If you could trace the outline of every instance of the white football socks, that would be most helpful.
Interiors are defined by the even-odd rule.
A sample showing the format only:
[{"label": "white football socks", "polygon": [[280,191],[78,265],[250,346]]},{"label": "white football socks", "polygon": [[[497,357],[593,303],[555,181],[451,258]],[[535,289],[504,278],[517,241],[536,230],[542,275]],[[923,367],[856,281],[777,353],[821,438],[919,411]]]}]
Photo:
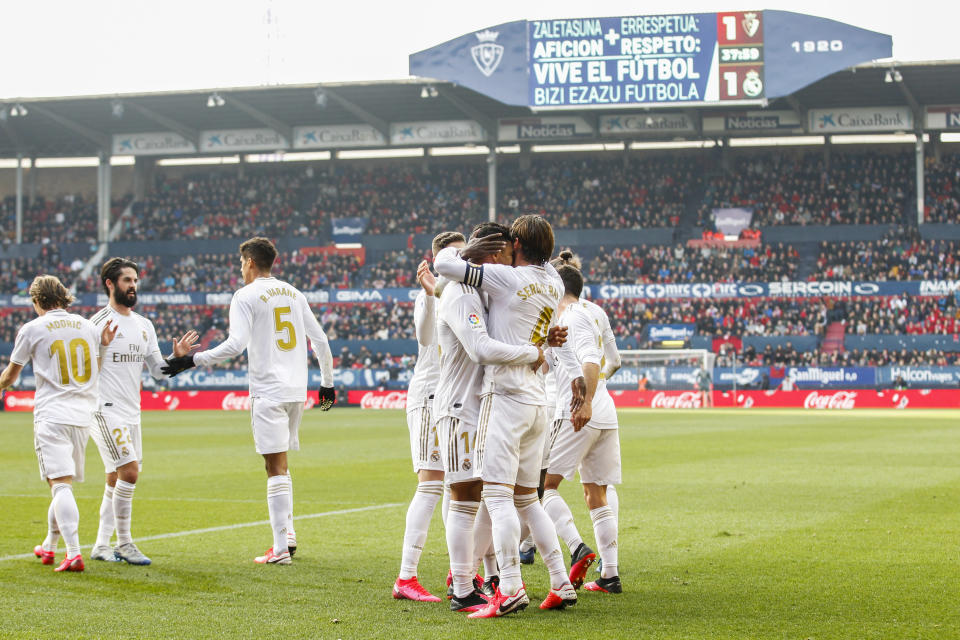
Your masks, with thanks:
[{"label": "white football socks", "polygon": [[114,509],[113,504],[114,488],[107,484],[105,484],[104,492],[100,508],[98,530],[96,542],[95,546],[109,546],[115,528]]},{"label": "white football socks", "polygon": [[289,477],[285,475],[267,477],[267,498],[269,518],[273,534],[273,555],[279,555],[288,551],[287,530],[287,523],[291,516],[292,507]]},{"label": "white football socks", "polygon": [[420,483],[407,511],[406,522],[399,578],[404,581],[416,576],[419,560],[426,541],[429,525],[437,503],[443,494],[443,481],[425,481]]},{"label": "white football socks", "polygon": [[441,504],[441,518],[445,527],[450,509],[451,497],[451,492],[449,484],[445,484]]},{"label": "white football socks", "polygon": [[71,485],[64,483],[56,483],[51,488],[53,498],[52,505],[56,518],[57,524],[66,545],[67,558],[72,558],[80,554],[79,535],[79,513]]},{"label": "white football socks", "polygon": [[286,475],[288,484],[288,489],[290,505],[289,514],[287,525],[287,534],[295,540],[296,536],[293,519],[292,510],[293,502],[292,483],[292,479],[288,470]]},{"label": "white football socks", "polygon": [[117,533],[117,546],[132,542],[131,532],[132,510],[132,504],[135,487],[137,485],[122,480],[118,480],[113,492],[113,512]]},{"label": "white football socks", "polygon": [[572,555],[583,541],[574,522],[572,512],[557,490],[549,489],[544,492],[543,505],[546,512],[552,520],[560,537],[568,547]]},{"label": "white football socks", "polygon": [[471,501],[461,501],[451,500],[449,506],[450,510],[446,520],[446,538],[449,555],[453,581],[454,595],[460,599],[469,596],[474,589],[473,582],[476,566],[473,561],[474,524],[480,503]]},{"label": "white football socks", "polygon": [[492,531],[492,524],[485,503],[481,502],[476,517],[474,527],[474,556],[472,564],[475,571],[482,561],[485,579],[489,579],[493,576],[498,576],[499,572],[493,544]]},{"label": "white football socks", "polygon": [[611,508],[615,517],[619,520],[619,497],[615,485],[607,485],[606,494],[607,503]]},{"label": "white football socks", "polygon": [[537,494],[514,495],[514,502],[521,520],[527,524],[550,575],[551,588],[556,589],[569,582],[568,575],[557,538],[557,533],[552,521],[540,503]]},{"label": "white football socks", "polygon": [[608,505],[590,510],[590,516],[592,520],[599,553],[602,561],[601,575],[604,579],[618,576],[617,518],[612,508]]},{"label": "white football socks", "polygon": [[41,546],[44,551],[52,552],[56,552],[60,536],[60,531],[58,527],[53,503],[52,501],[48,509],[48,530],[47,535]]},{"label": "white football socks", "polygon": [[507,486],[492,484],[486,484],[483,489],[482,495],[491,519],[494,545],[499,566],[500,588],[503,594],[511,596],[517,593],[522,586],[518,549],[520,538],[520,521],[513,500],[513,490]]}]

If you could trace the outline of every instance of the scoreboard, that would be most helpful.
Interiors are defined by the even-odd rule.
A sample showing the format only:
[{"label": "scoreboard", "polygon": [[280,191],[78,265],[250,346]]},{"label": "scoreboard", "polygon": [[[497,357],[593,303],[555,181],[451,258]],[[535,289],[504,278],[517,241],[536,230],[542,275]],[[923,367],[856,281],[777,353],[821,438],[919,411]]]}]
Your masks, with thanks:
[{"label": "scoreboard", "polygon": [[410,56],[410,74],[460,83],[508,104],[528,106],[536,110],[633,107],[641,106],[765,105],[767,100],[789,94],[836,71],[893,54],[891,37],[827,19],[789,12],[756,10],[709,13],[519,21],[484,29]]}]

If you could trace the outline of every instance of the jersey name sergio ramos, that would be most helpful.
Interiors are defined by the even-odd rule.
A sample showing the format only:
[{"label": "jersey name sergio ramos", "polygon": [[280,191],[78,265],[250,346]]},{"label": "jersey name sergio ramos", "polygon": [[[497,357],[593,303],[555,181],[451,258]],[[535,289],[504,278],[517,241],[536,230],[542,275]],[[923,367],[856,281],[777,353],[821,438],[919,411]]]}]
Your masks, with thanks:
[{"label": "jersey name sergio ramos", "polygon": [[[563,346],[553,350],[559,352],[566,350],[573,354],[581,365],[591,363],[603,368],[602,338],[595,318],[585,303],[577,302],[569,305],[560,317],[560,324],[568,327],[568,340]],[[603,429],[617,428],[616,409],[613,400],[606,388],[606,383],[602,375],[598,381],[592,404],[592,416],[588,426]],[[570,407],[572,399],[571,383],[573,379],[566,368],[558,366],[555,370],[558,390],[555,419],[571,419]]]},{"label": "jersey name sergio ramos", "polygon": [[90,319],[101,331],[108,321],[118,328],[117,334],[107,349],[102,364],[99,398],[100,408],[133,419],[139,419],[141,408],[141,374],[145,363],[152,376],[159,379],[163,377],[161,370],[165,363],[162,356],[154,326],[150,320],[132,311],[126,315],[119,313],[108,305]]},{"label": "jersey name sergio ramos", "polygon": [[100,342],[100,331],[88,320],[63,309],[54,309],[24,325],[17,334],[10,362],[23,366],[32,360],[36,383],[34,419],[50,423],[84,427],[93,425],[93,415],[96,409],[99,372],[96,363]]},{"label": "jersey name sergio ramos", "polygon": [[[555,315],[564,287],[555,269],[550,264],[513,267],[498,264],[472,265],[460,258],[458,248],[448,246],[435,257],[435,267],[440,274],[452,280],[475,286],[489,295],[490,303],[488,324],[490,337],[511,345],[520,345],[541,342],[547,338],[549,329],[555,325]],[[546,405],[543,379],[528,366],[502,364],[488,366],[485,373],[484,389],[497,394],[508,395],[519,403],[540,406]]]},{"label": "jersey name sergio ramos", "polygon": [[248,349],[248,373],[250,396],[254,398],[265,398],[277,402],[305,402],[307,390],[307,339],[309,339],[321,364],[321,385],[333,386],[332,364],[320,354],[329,353],[327,337],[302,293],[291,285],[272,277],[259,277],[236,292],[231,301],[229,315],[229,337],[215,348],[194,355],[194,363],[198,366],[210,366],[233,358]]},{"label": "jersey name sergio ramos", "polygon": [[437,333],[440,349],[440,374],[433,406],[433,416],[435,420],[445,417],[452,417],[474,426],[478,424],[481,394],[486,388],[481,389],[484,382],[484,364],[499,363],[528,366],[539,359],[539,351],[532,345],[509,345],[491,338],[486,329],[486,313],[480,293],[474,287],[452,281],[443,289],[439,304]]}]

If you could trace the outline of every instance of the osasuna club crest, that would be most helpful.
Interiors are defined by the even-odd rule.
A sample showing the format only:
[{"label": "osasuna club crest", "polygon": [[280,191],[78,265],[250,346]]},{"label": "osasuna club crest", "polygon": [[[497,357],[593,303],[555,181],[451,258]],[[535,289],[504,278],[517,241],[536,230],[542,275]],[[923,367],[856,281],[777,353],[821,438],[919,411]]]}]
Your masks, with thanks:
[{"label": "osasuna club crest", "polygon": [[742,26],[747,36],[752,37],[757,33],[760,27],[760,20],[757,14],[753,12],[744,13],[744,18],[742,21]]},{"label": "osasuna club crest", "polygon": [[477,67],[485,76],[490,77],[498,67],[502,59],[504,51],[504,46],[495,43],[499,33],[489,30],[485,30],[475,34],[480,43],[470,48],[472,57]]}]

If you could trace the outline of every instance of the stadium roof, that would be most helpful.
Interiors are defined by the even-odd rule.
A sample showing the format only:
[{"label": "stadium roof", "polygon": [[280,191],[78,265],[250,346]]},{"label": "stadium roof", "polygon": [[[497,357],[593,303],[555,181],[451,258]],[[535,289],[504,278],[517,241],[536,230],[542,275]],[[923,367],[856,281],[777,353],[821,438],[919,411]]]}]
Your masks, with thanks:
[{"label": "stadium roof", "polygon": [[[0,157],[92,156],[112,148],[112,135],[165,131],[172,131],[196,142],[201,130],[272,128],[292,141],[292,126],[305,125],[368,124],[380,130],[387,138],[390,122],[476,120],[488,131],[496,131],[495,120],[533,115],[528,108],[505,105],[462,86],[420,78],[394,81],[234,88],[154,93],[51,98],[11,99],[0,105]],[[799,111],[818,108],[855,107],[960,105],[960,60],[910,63],[872,63],[835,73],[786,98],[772,102],[769,107]],[[585,116],[589,120],[602,113],[623,113],[625,109],[609,110],[592,109],[565,113]],[[211,109],[207,104],[214,92],[224,99],[222,105]],[[897,70],[902,81],[890,81],[888,71]],[[435,97],[423,90],[431,86],[437,89]]]}]

